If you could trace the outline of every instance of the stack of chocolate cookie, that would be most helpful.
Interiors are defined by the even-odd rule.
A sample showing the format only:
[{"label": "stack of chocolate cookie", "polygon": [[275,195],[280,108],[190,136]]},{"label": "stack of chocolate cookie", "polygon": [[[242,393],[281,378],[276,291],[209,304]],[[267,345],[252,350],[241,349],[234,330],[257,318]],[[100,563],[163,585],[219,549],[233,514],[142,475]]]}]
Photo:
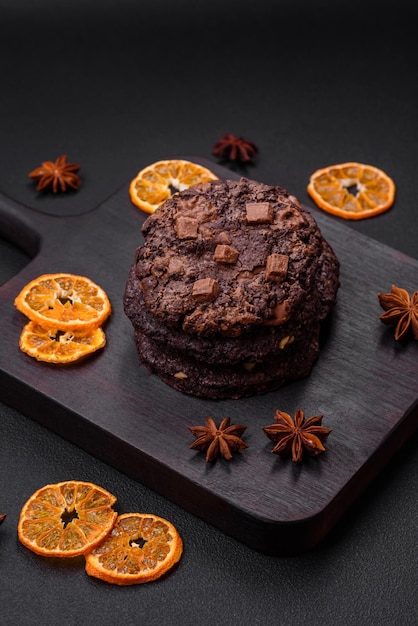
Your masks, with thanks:
[{"label": "stack of chocolate cookie", "polygon": [[134,328],[135,340],[140,361],[164,381],[176,389],[195,396],[215,399],[240,397],[262,393],[308,375],[319,353],[320,325],[334,306],[339,283],[339,263],[333,251],[322,235],[312,215],[281,187],[265,185],[246,179],[240,181],[218,180],[195,186],[173,196],[144,222],[142,231],[145,241],[138,249],[127,280],[124,298],[124,309]]}]

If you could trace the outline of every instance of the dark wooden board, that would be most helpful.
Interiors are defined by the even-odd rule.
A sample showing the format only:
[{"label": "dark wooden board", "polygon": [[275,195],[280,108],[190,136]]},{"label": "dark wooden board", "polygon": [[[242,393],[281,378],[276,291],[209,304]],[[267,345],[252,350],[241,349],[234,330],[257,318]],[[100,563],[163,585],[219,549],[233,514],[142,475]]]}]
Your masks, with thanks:
[{"label": "dark wooden board", "polygon": [[[391,329],[380,324],[377,291],[389,291],[393,283],[411,290],[418,288],[418,262],[354,231],[342,222],[313,209],[316,220],[341,261],[341,286],[336,308],[326,330],[321,355],[309,378],[262,396],[238,400],[208,401],[187,396],[173,390],[138,364],[130,322],[123,313],[122,298],[128,270],[141,239],[140,229],[145,217],[129,200],[128,183],[100,206],[75,216],[55,216],[30,209],[0,197],[0,232],[34,257],[20,273],[0,287],[0,398],[13,407],[249,546],[268,554],[291,555],[311,548],[323,538],[417,427],[418,409],[418,342],[396,343]],[[108,340],[104,350],[81,363],[62,367],[40,363],[20,352],[17,341],[26,318],[13,307],[13,300],[24,284],[39,274],[62,271],[87,275],[106,290],[113,304],[113,313],[105,328]],[[271,423],[276,408],[292,413],[302,407],[308,416],[322,412],[324,425],[333,429],[325,453],[297,466],[270,453],[272,446],[260,428]],[[249,448],[229,462],[220,459],[213,465],[206,465],[203,454],[188,449],[193,439],[187,426],[203,423],[208,414],[219,420],[225,417],[248,426],[245,435]],[[205,160],[192,158],[214,169],[220,177],[238,178],[233,173]]]}]

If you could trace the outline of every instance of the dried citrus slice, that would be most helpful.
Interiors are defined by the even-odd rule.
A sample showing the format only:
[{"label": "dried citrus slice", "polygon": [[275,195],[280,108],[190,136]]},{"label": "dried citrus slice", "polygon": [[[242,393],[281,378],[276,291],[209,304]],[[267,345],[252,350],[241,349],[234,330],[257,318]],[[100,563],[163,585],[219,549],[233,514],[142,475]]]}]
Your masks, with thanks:
[{"label": "dried citrus slice", "polygon": [[104,489],[91,483],[73,480],[47,485],[35,492],[23,506],[18,523],[18,539],[28,548],[39,555],[61,557],[72,557],[84,554],[93,548],[105,538],[112,528],[117,518],[117,514],[112,507],[117,498]]},{"label": "dried citrus slice", "polygon": [[159,206],[176,192],[181,191],[199,183],[202,183],[217,179],[216,175],[208,169],[198,164],[185,160],[174,159],[159,161],[154,163],[141,170],[130,183],[129,192],[132,202],[141,209],[148,213],[153,213]]},{"label": "dried citrus slice", "polygon": [[22,290],[15,299],[14,305],[31,320],[36,322],[46,329],[50,329],[86,331],[100,326],[110,314],[111,306],[107,295],[104,290],[87,277],[64,273],[42,275],[28,283]]},{"label": "dried citrus slice", "polygon": [[318,206],[327,212],[346,219],[358,220],[370,217],[387,211],[393,205],[395,194],[395,183],[386,173],[374,166],[353,162],[348,162],[342,164],[329,166],[316,171],[311,175],[309,184],[307,188],[309,194]]},{"label": "dried citrus slice", "polygon": [[23,328],[20,338],[19,345],[21,350],[30,356],[40,361],[48,362],[56,364],[63,364],[73,362],[105,346],[106,340],[105,334],[101,328],[93,329],[90,331],[62,331],[55,329],[45,329],[35,322],[30,322]]},{"label": "dried citrus slice", "polygon": [[117,585],[130,585],[148,582],[159,578],[175,565],[180,559],[183,549],[182,540],[176,528],[168,521],[155,515],[139,513],[128,513],[119,516],[117,521],[112,530],[103,542],[86,555],[86,571],[89,575]]}]

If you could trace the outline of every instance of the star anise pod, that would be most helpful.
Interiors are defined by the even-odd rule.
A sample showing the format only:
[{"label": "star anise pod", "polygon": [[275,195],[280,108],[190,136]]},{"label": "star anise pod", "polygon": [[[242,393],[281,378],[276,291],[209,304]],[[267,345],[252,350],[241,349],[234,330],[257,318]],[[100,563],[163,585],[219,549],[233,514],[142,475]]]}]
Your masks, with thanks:
[{"label": "star anise pod", "polygon": [[36,189],[39,191],[51,187],[55,194],[59,189],[63,192],[69,187],[77,189],[81,182],[80,178],[76,173],[80,168],[79,164],[71,163],[67,163],[67,155],[61,155],[55,162],[49,161],[42,162],[41,166],[35,169],[27,175],[38,182]]},{"label": "star anise pod", "polygon": [[191,449],[206,451],[206,462],[210,462],[215,460],[219,454],[227,460],[230,460],[234,451],[247,448],[249,445],[240,438],[246,429],[246,426],[235,424],[231,426],[229,417],[223,419],[218,427],[212,417],[206,417],[206,426],[195,426],[188,428],[197,439],[190,445]]},{"label": "star anise pod", "polygon": [[233,161],[250,162],[258,153],[258,148],[252,143],[243,139],[242,137],[237,137],[232,134],[223,134],[221,139],[215,142],[213,149],[213,155],[219,158]]},{"label": "star anise pod", "polygon": [[414,339],[418,339],[418,291],[416,291],[410,296],[405,289],[392,285],[391,293],[378,293],[378,297],[380,305],[386,311],[379,317],[384,324],[391,325],[395,325],[395,340],[402,340],[411,329]]},{"label": "star anise pod", "polygon": [[264,432],[269,439],[275,443],[272,452],[281,455],[291,455],[293,463],[301,463],[305,450],[308,454],[316,456],[325,450],[324,444],[332,430],[321,426],[323,415],[320,415],[311,417],[305,421],[303,409],[297,410],[293,419],[290,415],[282,411],[277,410],[274,417],[276,423],[262,428]]},{"label": "star anise pod", "polygon": [[6,517],[6,514],[0,514],[0,526],[5,519]]}]

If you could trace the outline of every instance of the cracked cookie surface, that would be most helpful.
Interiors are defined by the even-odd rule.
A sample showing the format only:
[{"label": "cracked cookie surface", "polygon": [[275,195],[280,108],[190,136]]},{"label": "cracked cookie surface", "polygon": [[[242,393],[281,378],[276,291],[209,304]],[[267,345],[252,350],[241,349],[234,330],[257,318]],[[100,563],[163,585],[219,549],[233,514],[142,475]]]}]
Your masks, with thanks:
[{"label": "cracked cookie surface", "polygon": [[202,337],[217,334],[234,337],[255,326],[283,324],[296,315],[319,320],[325,317],[334,301],[338,278],[338,263],[332,250],[323,237],[310,213],[304,209],[283,189],[244,179],[239,181],[216,181],[196,186],[174,196],[143,224],[145,244],[138,249],[135,264],[135,279],[142,292],[147,310],[162,323]]}]

